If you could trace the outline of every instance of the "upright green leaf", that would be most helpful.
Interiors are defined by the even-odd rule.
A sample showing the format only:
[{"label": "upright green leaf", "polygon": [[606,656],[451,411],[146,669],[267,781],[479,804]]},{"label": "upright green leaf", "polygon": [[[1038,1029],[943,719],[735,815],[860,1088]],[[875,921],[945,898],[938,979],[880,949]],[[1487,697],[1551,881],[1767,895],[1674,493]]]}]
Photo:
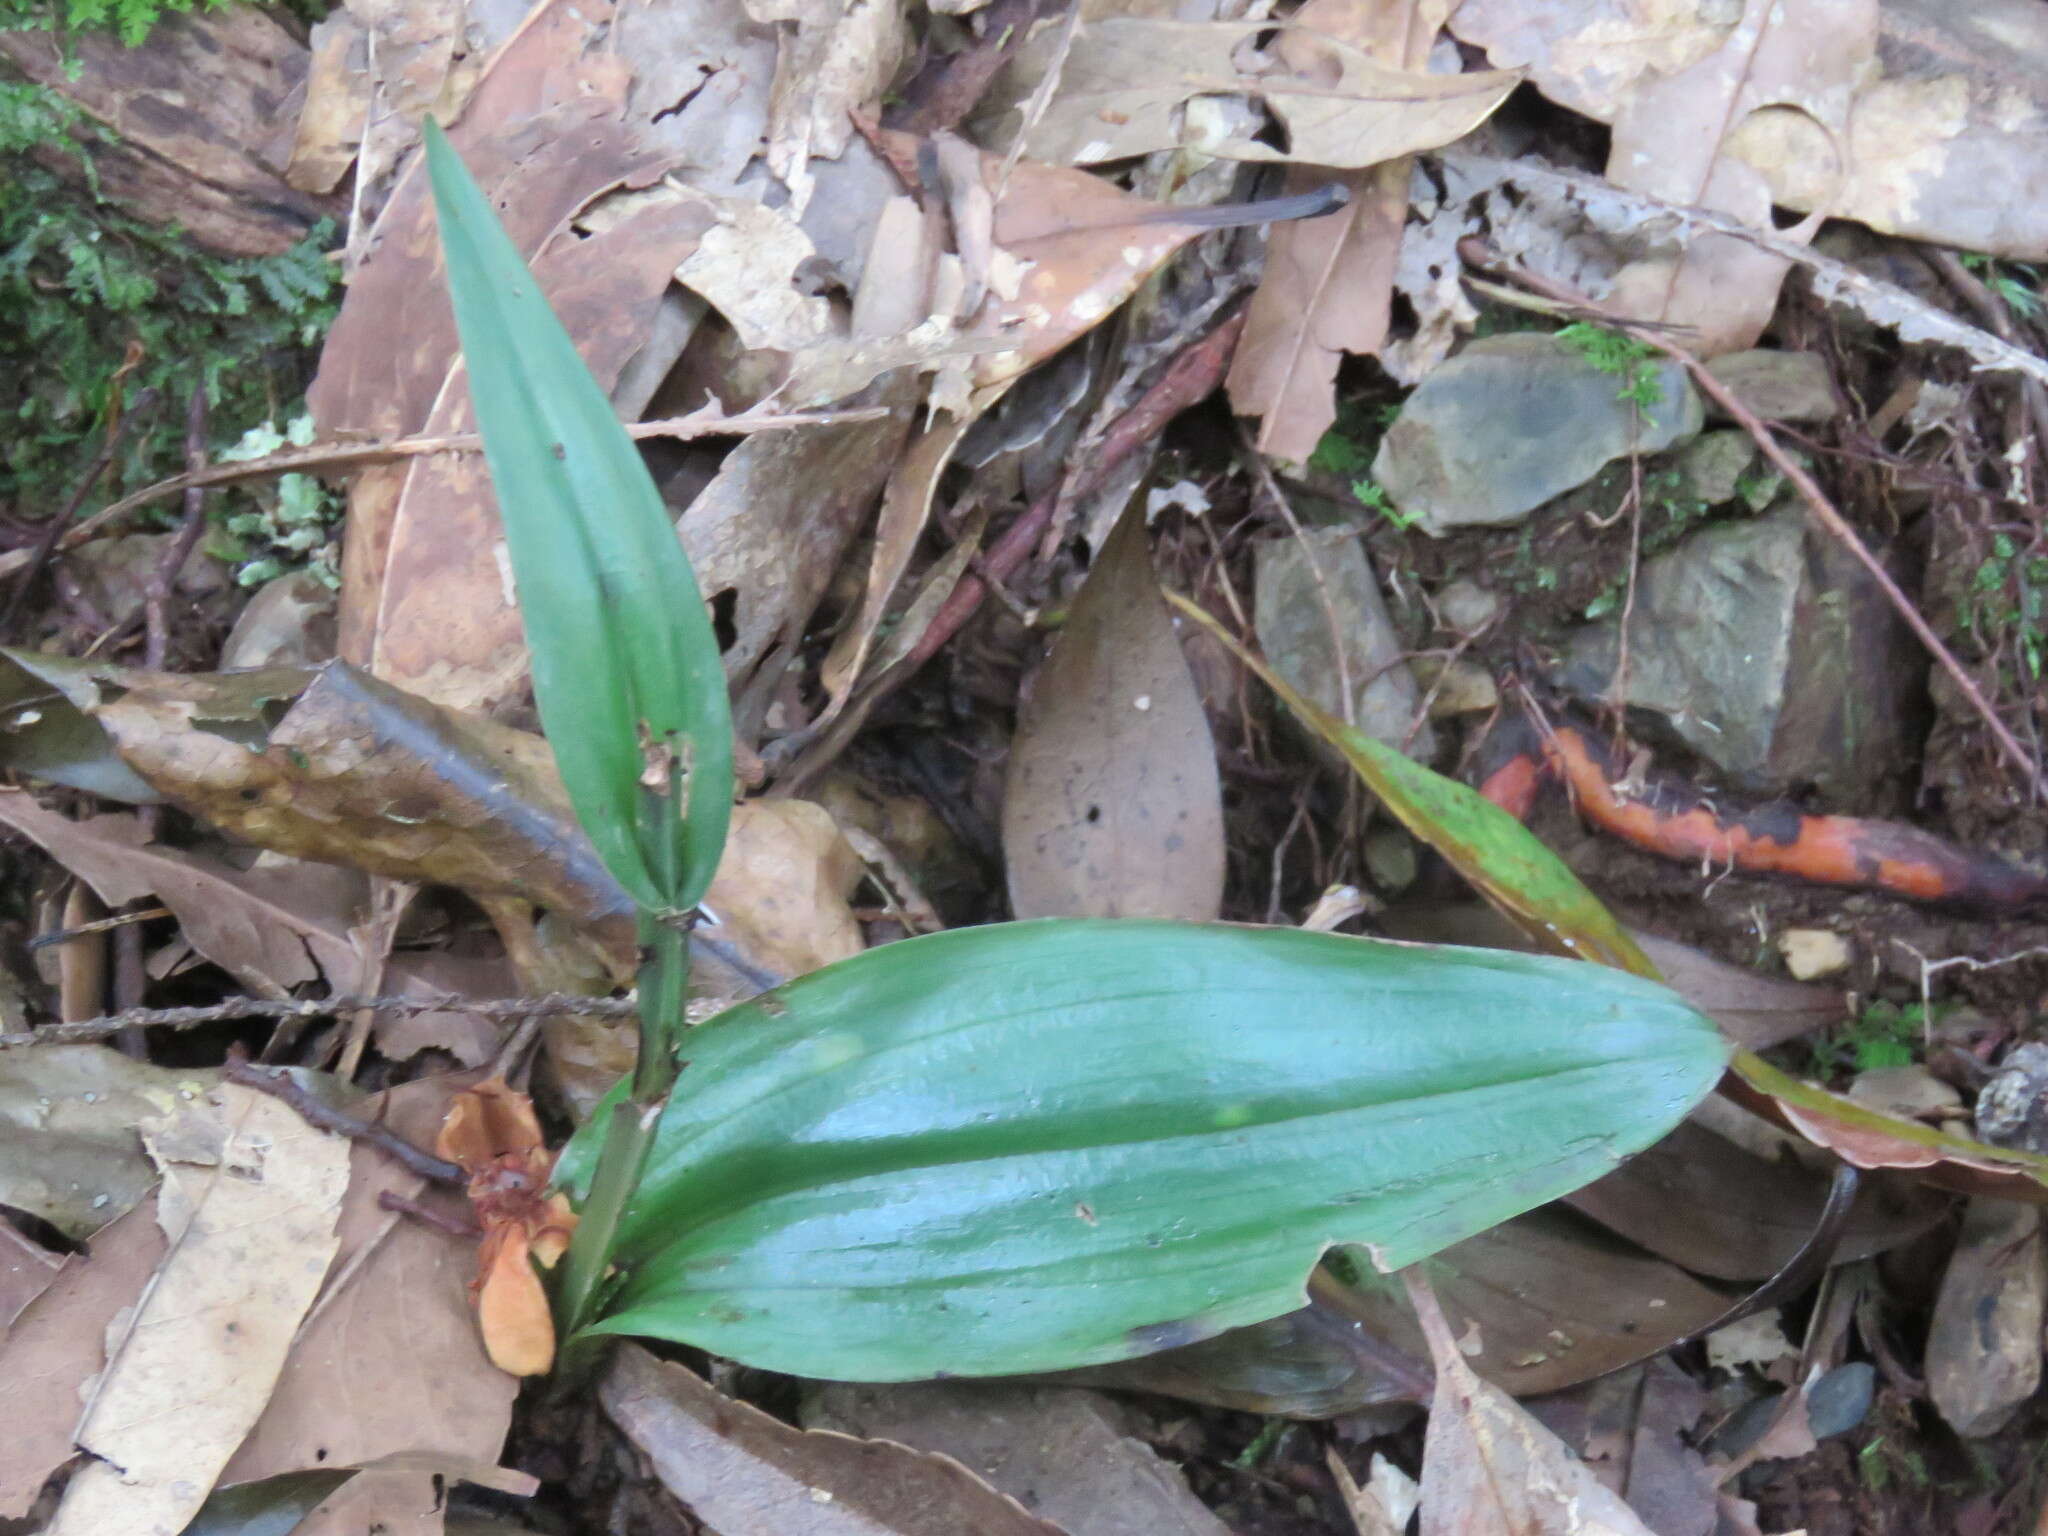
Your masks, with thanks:
[{"label": "upright green leaf", "polygon": [[[613,1254],[622,1276],[595,1331],[655,1335],[804,1376],[881,1380],[1058,1369],[1128,1357],[1279,1315],[1300,1305],[1310,1264],[1331,1242],[1369,1244],[1385,1267],[1403,1266],[1590,1181],[1664,1133],[1713,1087],[1727,1056],[1715,1026],[1663,986],[1602,967],[1493,951],[1409,945],[1290,930],[1083,919],[959,929],[866,952],[763,995],[698,1028]],[[587,1187],[602,1131],[587,1128],[565,1152],[560,1177],[578,1199]]]},{"label": "upright green leaf", "polygon": [[659,911],[694,906],[714,873],[729,820],[732,781],[729,709],[717,642],[690,567],[644,464],[484,197],[432,119],[425,126],[426,149],[457,324],[474,406],[502,516],[529,644],[539,713],[579,819],[614,876],[645,907]]}]

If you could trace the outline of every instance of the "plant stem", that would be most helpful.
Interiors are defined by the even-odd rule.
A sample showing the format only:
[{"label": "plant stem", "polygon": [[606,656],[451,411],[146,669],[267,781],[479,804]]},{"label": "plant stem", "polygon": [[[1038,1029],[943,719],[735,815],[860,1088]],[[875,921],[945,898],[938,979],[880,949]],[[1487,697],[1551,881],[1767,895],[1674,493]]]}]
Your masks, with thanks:
[{"label": "plant stem", "polygon": [[596,1318],[600,1294],[611,1263],[625,1209],[638,1183],[680,1068],[678,1049],[683,1028],[689,961],[686,930],[643,911],[640,918],[642,960],[638,975],[641,1034],[636,1066],[627,1095],[612,1107],[613,1122],[603,1144],[589,1194],[564,1261],[556,1312],[567,1340]]}]

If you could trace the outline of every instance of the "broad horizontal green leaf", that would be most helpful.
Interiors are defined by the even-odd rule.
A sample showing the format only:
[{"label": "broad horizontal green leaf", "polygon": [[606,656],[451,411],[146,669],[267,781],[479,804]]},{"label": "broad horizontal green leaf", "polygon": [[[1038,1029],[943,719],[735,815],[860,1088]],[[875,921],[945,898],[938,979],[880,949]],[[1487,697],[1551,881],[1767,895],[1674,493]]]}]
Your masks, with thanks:
[{"label": "broad horizontal green leaf", "polygon": [[1167,593],[1168,602],[1202,626],[1269,687],[1305,726],[1334,747],[1395,817],[1438,852],[1535,943],[1551,951],[1614,966],[1654,980],[1659,972],[1631,937],[1561,859],[1516,820],[1469,787],[1437,773],[1332,715],[1298,692],[1196,604],[1179,594]]},{"label": "broad horizontal green leaf", "polygon": [[614,876],[646,908],[693,907],[709,883],[724,844],[732,794],[731,733],[725,680],[712,624],[670,518],[635,448],[485,198],[431,118],[424,137],[453,305],[474,408],[499,505],[532,659],[536,703],[578,818]]},{"label": "broad horizontal green leaf", "polygon": [[[1384,1267],[1401,1267],[1588,1182],[1663,1134],[1715,1084],[1727,1055],[1715,1026],[1663,986],[1602,967],[1504,952],[1408,945],[1291,930],[1071,918],[952,931],[880,948],[808,975],[727,1012],[681,1042],[687,1063],[619,1235],[620,1282],[597,1329],[685,1341],[752,1364],[817,1377],[882,1380],[1059,1369],[1129,1357],[1279,1315],[1300,1305],[1310,1263],[1331,1242],[1369,1244]],[[561,1179],[581,1199],[601,1136],[586,1129],[565,1152]]]}]

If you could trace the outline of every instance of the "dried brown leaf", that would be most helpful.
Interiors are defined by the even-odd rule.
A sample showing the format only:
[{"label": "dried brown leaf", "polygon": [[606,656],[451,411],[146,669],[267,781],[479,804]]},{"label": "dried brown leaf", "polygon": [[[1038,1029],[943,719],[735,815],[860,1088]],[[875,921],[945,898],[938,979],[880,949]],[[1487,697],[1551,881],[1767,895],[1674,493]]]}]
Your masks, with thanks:
[{"label": "dried brown leaf", "polygon": [[[1454,1246],[1428,1264],[1432,1282],[1469,1326],[1465,1339],[1472,1368],[1516,1396],[1554,1392],[1599,1376],[1699,1330],[1726,1311],[1730,1298],[1669,1264],[1634,1249],[1567,1211],[1547,1207]],[[1398,1370],[1402,1356],[1419,1362],[1426,1346],[1398,1286],[1362,1271],[1357,1285],[1317,1281],[1317,1305],[1267,1323],[1228,1332],[1215,1339],[1080,1374],[1077,1378],[1112,1386],[1161,1392],[1248,1412],[1327,1418],[1376,1403],[1415,1399],[1419,1389],[1415,1369]],[[1361,1330],[1394,1351],[1393,1364],[1356,1344]]]},{"label": "dried brown leaf", "polygon": [[0,1340],[0,1378],[8,1383],[9,1432],[0,1443],[0,1517],[16,1518],[26,1514],[49,1475],[75,1456],[73,1433],[78,1424],[83,1388],[105,1363],[108,1331],[119,1314],[137,1302],[168,1250],[152,1196],[94,1236],[86,1256],[73,1260],[20,1314]]},{"label": "dried brown leaf", "polygon": [[[171,909],[188,944],[261,996],[284,997],[298,984],[325,978],[336,990],[360,990],[350,981],[361,961],[351,932],[366,898],[366,882],[357,871],[293,859],[266,860],[244,870],[148,841],[140,822],[132,815],[110,814],[73,822],[36,804],[25,792],[0,792],[0,821],[21,831],[115,906],[153,895]],[[399,995],[496,996],[509,989],[503,964],[489,959],[431,953],[399,957],[386,963],[378,989]],[[482,1061],[496,1046],[497,1029],[475,1016],[452,1008],[379,1021],[378,1040],[387,1055],[401,1060],[431,1045],[448,1050],[467,1065]]]},{"label": "dried brown leaf", "polygon": [[[352,1536],[381,1527],[403,1533],[440,1529],[435,1469],[497,1460],[519,1382],[490,1365],[467,1292],[477,1264],[475,1244],[378,1206],[387,1191],[458,1218],[465,1204],[454,1192],[432,1187],[362,1141],[352,1148],[350,1184],[337,1221],[338,1250],[265,1409],[223,1472],[224,1481],[245,1482],[311,1467],[362,1464],[411,1452],[415,1465],[362,1475],[298,1529],[298,1536]],[[431,1145],[452,1096],[471,1079],[464,1075],[418,1079],[358,1108],[418,1145]]]},{"label": "dried brown leaf", "polygon": [[778,798],[745,802],[735,808],[725,853],[704,902],[719,919],[712,931],[779,976],[793,978],[859,952],[865,946],[848,900],[862,878],[863,866],[825,809],[808,801]]},{"label": "dried brown leaf", "polygon": [[[1285,461],[1305,462],[1335,417],[1334,376],[1344,354],[1375,354],[1386,340],[1393,284],[1406,218],[1411,162],[1404,157],[1337,178],[1350,190],[1351,202],[1334,216],[1276,226],[1269,237],[1266,266],[1225,386],[1237,412],[1261,417],[1258,450]],[[1327,36],[1397,69],[1420,71],[1449,6],[1446,0],[1406,0],[1395,6],[1374,6],[1359,0],[1310,0],[1294,17],[1300,29],[1278,45],[1283,59],[1309,79],[1327,78],[1333,64]],[[1305,191],[1333,177],[1331,172],[1306,165],[1290,171],[1284,191]]]},{"label": "dried brown leaf", "polygon": [[[1963,8],[1937,0],[1886,0],[1876,11],[1877,45],[1850,78],[1855,100],[1844,114],[1815,118],[1803,98],[1817,86],[1832,89],[1845,77],[1837,57],[1845,38],[1820,35],[1815,67],[1784,109],[1768,104],[1727,125],[1726,149],[1766,182],[1771,203],[1863,221],[1878,230],[2023,259],[2048,255],[2048,203],[2037,194],[2048,171],[2043,85],[2048,79],[2048,23],[2031,0],[1985,0]],[[1542,92],[1579,112],[1611,124],[1629,110],[1639,90],[1700,65],[1731,36],[1725,8],[1642,0],[1595,6],[1579,0],[1465,0],[1452,24],[1460,39],[1485,48],[1496,66],[1526,68]],[[1867,10],[1850,3],[1787,10],[1829,16],[1860,46],[1871,35]],[[1825,141],[1829,129],[1846,149],[1846,168]],[[1987,200],[1985,186],[2003,187],[2010,195]]]},{"label": "dried brown leaf", "polygon": [[1002,830],[1010,895],[1015,916],[1143,916],[1212,921],[1220,910],[1225,858],[1221,791],[1207,719],[1155,576],[1142,511],[1127,512],[1098,555],[1022,711],[1010,753]]},{"label": "dried brown leaf", "polygon": [[[1051,104],[1025,140],[1025,153],[1050,164],[1092,164],[1182,147],[1222,158],[1360,169],[1448,143],[1475,128],[1521,80],[1512,70],[1438,75],[1391,65],[1328,31],[1328,5],[1297,23],[1317,35],[1322,66],[1307,78],[1253,52],[1252,43],[1273,29],[1270,21],[1203,22],[1126,15],[1086,21],[1075,31]],[[1218,118],[1189,111],[1196,98],[1236,93],[1264,100],[1286,130],[1285,149],[1229,133]],[[1058,28],[1044,28],[1016,64],[1011,89],[1025,88],[1046,71],[1060,38]]]},{"label": "dried brown leaf", "polygon": [[1421,1536],[1654,1536],[1616,1494],[1599,1482],[1553,1433],[1544,1428],[1503,1391],[1481,1380],[1465,1361],[1455,1333],[1425,1281],[1413,1270],[1402,1274],[1439,1376],[1423,1448]]},{"label": "dried brown leaf", "polygon": [[806,163],[813,157],[836,158],[845,148],[853,130],[849,113],[878,99],[895,74],[911,43],[906,8],[892,0],[743,0],[748,14],[757,24],[779,25],[776,68],[771,91],[766,157],[768,169],[789,187],[792,212],[800,217],[810,200],[813,182]]},{"label": "dried brown leaf", "polygon": [[600,1387],[600,1400],[609,1416],[652,1463],[658,1477],[699,1519],[726,1536],[952,1536],[965,1530],[995,1536],[1060,1536],[1059,1528],[1034,1518],[955,1461],[889,1443],[823,1431],[799,1431],[721,1393],[680,1365],[659,1361],[636,1345],[626,1344]]},{"label": "dried brown leaf", "polygon": [[0,1342],[4,1339],[17,1316],[53,1282],[65,1266],[66,1260],[48,1251],[22,1234],[12,1221],[0,1221]]},{"label": "dried brown leaf", "polygon": [[803,1403],[802,1420],[813,1431],[835,1431],[899,1445],[956,1463],[1031,1509],[1040,1519],[1081,1536],[1225,1536],[1221,1522],[1190,1490],[1177,1468],[1132,1433],[1114,1401],[1097,1392],[1016,1382],[978,1381],[907,1383],[872,1386],[841,1383],[816,1384]]},{"label": "dried brown leaf", "polygon": [[194,1104],[143,1126],[145,1141],[165,1174],[156,1209],[169,1241],[167,1254],[110,1353],[76,1430],[77,1445],[92,1454],[67,1487],[49,1530],[52,1536],[152,1536],[187,1524],[267,1401],[336,1245],[335,1220],[348,1183],[349,1150],[345,1140],[311,1128],[279,1099],[224,1083],[207,1096],[205,1113]]},{"label": "dried brown leaf", "polygon": [[[1567,1205],[1640,1246],[1695,1273],[1721,1280],[1762,1281],[1782,1268],[1811,1236],[1829,1194],[1829,1179],[1823,1173],[1795,1162],[1766,1159],[1688,1120],[1664,1140],[1565,1200]],[[1944,1218],[1952,1203],[1897,1178],[1875,1177],[1864,1180],[1836,1250],[1836,1262],[1872,1257],[1925,1232]]]},{"label": "dried brown leaf", "polygon": [[309,42],[311,57],[303,105],[284,179],[297,190],[317,194],[332,193],[355,160],[372,98],[373,85],[368,72],[369,48],[367,27],[345,9],[339,9],[312,26]]}]

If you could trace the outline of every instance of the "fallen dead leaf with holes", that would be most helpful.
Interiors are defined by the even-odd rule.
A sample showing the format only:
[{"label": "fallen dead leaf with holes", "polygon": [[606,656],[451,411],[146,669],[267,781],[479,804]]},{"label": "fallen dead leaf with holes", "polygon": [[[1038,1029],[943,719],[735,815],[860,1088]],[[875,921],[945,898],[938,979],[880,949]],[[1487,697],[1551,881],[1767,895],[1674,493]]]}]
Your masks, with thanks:
[{"label": "fallen dead leaf with holes", "polygon": [[1022,709],[1011,751],[1004,803],[1003,837],[1009,890],[1015,916],[1148,916],[1211,922],[1221,908],[1225,855],[1221,790],[1208,723],[1153,570],[1143,511],[1126,512],[1097,558]]}]

